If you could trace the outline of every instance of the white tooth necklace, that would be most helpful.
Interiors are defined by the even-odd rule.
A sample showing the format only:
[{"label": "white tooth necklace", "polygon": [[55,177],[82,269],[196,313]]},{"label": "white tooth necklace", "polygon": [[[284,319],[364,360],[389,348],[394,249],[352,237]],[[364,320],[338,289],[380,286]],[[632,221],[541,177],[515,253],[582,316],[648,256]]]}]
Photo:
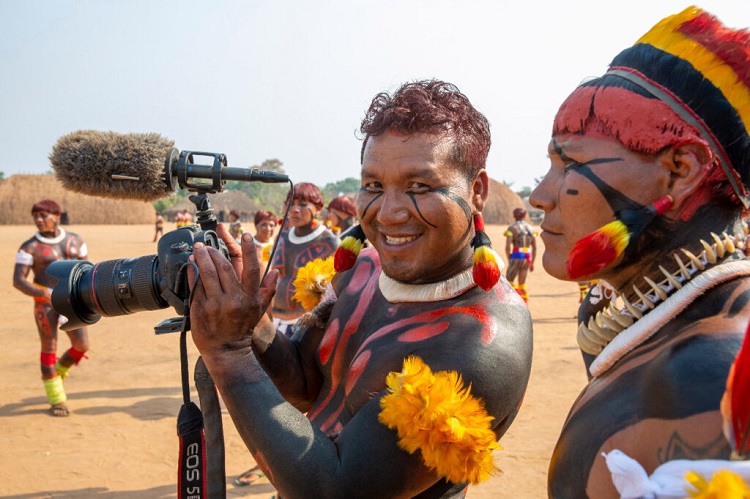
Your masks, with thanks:
[{"label": "white tooth necklace", "polygon": [[715,243],[711,245],[701,239],[704,250],[697,256],[684,249],[680,249],[686,261],[676,253],[674,257],[678,265],[678,270],[672,274],[659,265],[664,278],[658,282],[644,276],[646,292],[632,286],[637,298],[631,302],[620,294],[624,307],[618,308],[614,303],[590,318],[587,324],[580,323],[577,336],[578,344],[583,351],[598,356],[588,369],[593,376],[598,376],[605,372],[621,358],[649,338],[665,324],[683,310],[699,296],[719,284],[743,276],[750,275],[750,261],[744,259],[722,261],[734,253],[736,248],[730,237],[725,232],[722,238],[712,233]]}]

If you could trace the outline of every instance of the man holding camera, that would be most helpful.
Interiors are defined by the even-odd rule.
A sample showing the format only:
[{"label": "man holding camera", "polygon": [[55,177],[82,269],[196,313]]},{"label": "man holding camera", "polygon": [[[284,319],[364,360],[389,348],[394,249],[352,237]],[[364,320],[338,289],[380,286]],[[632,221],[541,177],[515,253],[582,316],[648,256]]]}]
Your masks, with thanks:
[{"label": "man holding camera", "polygon": [[518,412],[529,379],[532,348],[531,323],[527,307],[497,270],[496,283],[474,283],[472,237],[481,234],[481,213],[488,196],[488,178],[484,167],[490,144],[489,123],[454,86],[437,80],[405,84],[392,95],[377,94],[360,126],[364,137],[361,161],[362,187],[356,204],[363,232],[373,247],[363,250],[350,269],[336,274],[332,291],[310,315],[303,317],[291,339],[277,332],[265,312],[273,298],[277,274],[270,271],[263,283],[251,236],[246,234],[238,247],[222,225],[217,229],[229,247],[231,262],[213,249],[196,243],[193,258],[201,272],[191,309],[193,337],[243,440],[281,495],[293,497],[370,495],[374,497],[463,497],[468,483],[479,483],[495,471],[492,452]]}]

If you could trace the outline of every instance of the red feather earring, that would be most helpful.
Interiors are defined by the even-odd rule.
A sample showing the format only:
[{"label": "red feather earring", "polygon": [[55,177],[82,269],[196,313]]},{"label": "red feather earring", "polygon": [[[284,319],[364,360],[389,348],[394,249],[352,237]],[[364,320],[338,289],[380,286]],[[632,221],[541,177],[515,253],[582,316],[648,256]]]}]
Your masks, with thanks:
[{"label": "red feather earring", "polygon": [[608,266],[620,256],[631,241],[636,239],[653,219],[669,210],[673,204],[672,196],[667,195],[660,198],[651,205],[635,210],[624,210],[616,214],[618,219],[605,225],[594,232],[580,239],[570,252],[566,263],[568,278],[575,280],[581,280]]},{"label": "red feather earring", "polygon": [[473,279],[476,284],[485,291],[489,291],[498,281],[500,277],[502,268],[502,261],[497,254],[491,247],[491,241],[484,231],[485,229],[482,214],[478,213],[473,216],[473,222],[475,231],[475,235],[471,244],[474,249],[473,268]]},{"label": "red feather earring", "polygon": [[343,238],[341,243],[334,254],[334,268],[336,272],[342,272],[351,269],[354,265],[359,254],[364,244],[366,237],[360,225],[356,225],[348,231]]}]

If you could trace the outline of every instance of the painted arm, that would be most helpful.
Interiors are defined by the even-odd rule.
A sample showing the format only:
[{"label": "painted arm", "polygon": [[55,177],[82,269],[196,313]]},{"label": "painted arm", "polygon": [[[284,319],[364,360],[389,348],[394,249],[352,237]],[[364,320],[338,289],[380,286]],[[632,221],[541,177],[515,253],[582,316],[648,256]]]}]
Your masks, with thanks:
[{"label": "painted arm", "polygon": [[[303,413],[286,400],[254,357],[253,348],[262,347],[264,338],[269,332],[261,318],[273,295],[274,273],[260,287],[260,271],[251,238],[247,234],[242,241],[241,262],[236,261],[238,247],[230,245],[231,263],[215,250],[196,243],[193,258],[200,270],[200,282],[195,289],[191,313],[193,339],[245,443],[282,494],[289,497],[350,497],[355,494],[376,497],[412,497],[437,482],[439,478],[422,464],[419,457],[405,453],[396,446],[395,433],[378,422],[380,396],[376,394],[348,423],[334,440],[313,426]],[[267,347],[282,348],[291,360],[290,342],[276,344],[276,335]],[[260,335],[256,342],[252,331],[260,321],[261,325],[254,333]],[[290,362],[291,369],[299,369],[298,362]],[[226,229],[217,229],[223,239]]]},{"label": "painted arm", "polygon": [[13,283],[14,287],[26,295],[34,297],[41,297],[45,296],[50,299],[52,293],[46,287],[44,288],[36,286],[28,280],[28,276],[31,270],[32,266],[17,263],[14,268]]},{"label": "painted arm", "polygon": [[509,227],[506,231],[505,236],[506,234],[505,252],[508,263],[510,262],[510,257],[512,250],[513,246],[513,242],[514,236]]},{"label": "painted arm", "polygon": [[295,339],[291,340],[276,330],[268,318],[264,316],[256,327],[253,336],[253,348],[255,356],[285,399],[301,412],[306,412],[310,409],[320,390],[323,378],[314,360],[316,351],[324,332],[322,329],[312,326],[295,335]]}]

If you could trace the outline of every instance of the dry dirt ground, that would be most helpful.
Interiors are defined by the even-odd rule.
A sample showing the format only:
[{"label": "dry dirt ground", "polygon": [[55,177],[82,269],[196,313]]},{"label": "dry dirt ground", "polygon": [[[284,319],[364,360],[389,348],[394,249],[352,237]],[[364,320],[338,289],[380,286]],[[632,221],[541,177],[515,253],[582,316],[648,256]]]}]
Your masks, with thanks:
[{"label": "dry dirt ground", "polygon": [[[103,319],[90,328],[90,358],[73,370],[66,383],[72,416],[58,419],[50,416],[39,372],[39,343],[32,315],[32,300],[12,287],[14,256],[20,244],[36,230],[31,223],[24,226],[0,226],[0,380],[0,428],[3,434],[0,449],[0,496],[12,498],[157,498],[176,497],[178,443],[175,420],[182,402],[180,386],[179,339],[177,334],[155,336],[152,327],[175,313],[170,309]],[[534,319],[534,362],[527,394],[518,417],[501,442],[505,449],[496,453],[496,462],[503,472],[482,485],[469,488],[469,499],[493,498],[535,499],[546,497],[546,476],[550,456],[567,411],[587,379],[575,342],[575,315],[578,303],[577,284],[558,281],[544,273],[540,259],[528,282],[531,315]],[[87,242],[91,262],[155,254],[152,226],[88,226],[68,226],[71,231],[81,234]],[[275,489],[266,481],[247,487],[235,487],[232,480],[253,463],[235,430],[228,415],[224,414],[228,497],[270,498]],[[490,226],[487,231],[501,254],[504,246],[503,226]],[[58,354],[70,346],[64,335],[59,340]],[[196,350],[189,341],[190,366],[197,360]],[[165,231],[175,228],[167,223]]]}]

